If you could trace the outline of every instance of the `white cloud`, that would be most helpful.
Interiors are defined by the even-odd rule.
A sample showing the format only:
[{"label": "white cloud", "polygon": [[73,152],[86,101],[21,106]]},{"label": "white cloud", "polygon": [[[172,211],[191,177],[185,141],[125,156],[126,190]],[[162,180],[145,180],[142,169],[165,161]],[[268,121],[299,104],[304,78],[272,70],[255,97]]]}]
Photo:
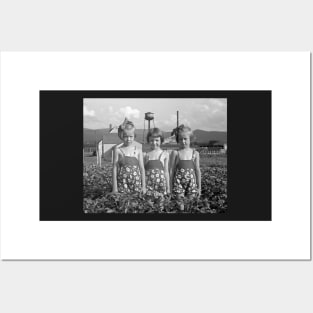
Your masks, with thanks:
[{"label": "white cloud", "polygon": [[[179,110],[179,124],[189,125],[193,130],[197,129],[221,131],[227,130],[227,98],[204,98],[202,99],[99,99],[98,103],[95,99],[87,99],[84,103],[84,123],[88,124],[88,128],[107,128],[109,124],[116,125],[120,125],[126,117],[135,123],[136,128],[144,128],[143,114],[147,111],[152,111],[155,115],[155,119],[152,124],[160,128],[164,131],[170,131],[177,126],[177,116],[176,111]],[[103,126],[97,126],[101,122]]]},{"label": "white cloud", "polygon": [[84,116],[89,116],[93,117],[95,116],[95,112],[94,110],[90,110],[85,106],[84,105],[83,112]]},{"label": "white cloud", "polygon": [[[174,129],[177,125],[177,115],[175,114],[171,114],[168,119],[162,120],[158,120],[156,123],[156,127],[158,127],[162,129],[162,130],[166,130],[166,131]],[[192,123],[190,119],[191,118],[181,117],[179,119],[179,125],[183,124],[186,126],[187,126],[191,127]]]},{"label": "white cloud", "polygon": [[125,106],[127,107],[121,107],[119,111],[126,117],[130,119],[133,118],[139,118],[140,116],[140,111],[138,109],[134,109],[129,106]]},{"label": "white cloud", "polygon": [[215,106],[219,107],[223,108],[221,107],[226,107],[227,105],[227,99],[222,98],[220,99],[210,99],[211,104],[213,104]]},{"label": "white cloud", "polygon": [[220,111],[224,111],[223,112],[227,109],[227,104],[226,99],[208,99],[210,100],[206,103],[202,103],[197,105],[194,105],[194,108],[199,108],[200,111],[208,113]]},{"label": "white cloud", "polygon": [[157,121],[159,127],[165,127],[163,126],[173,128],[176,126],[177,117],[176,114],[171,114],[168,119],[162,119]]}]

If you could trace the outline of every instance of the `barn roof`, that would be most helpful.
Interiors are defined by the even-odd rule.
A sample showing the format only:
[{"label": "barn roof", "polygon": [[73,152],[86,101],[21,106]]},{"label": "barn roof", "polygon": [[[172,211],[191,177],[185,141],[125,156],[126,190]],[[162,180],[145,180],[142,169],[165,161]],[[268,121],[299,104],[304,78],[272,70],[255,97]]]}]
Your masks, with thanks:
[{"label": "barn roof", "polygon": [[108,129],[110,130],[108,132],[112,134],[113,133],[118,133],[118,127],[116,126],[114,126]]},{"label": "barn roof", "polygon": [[108,133],[103,136],[103,143],[106,144],[117,144],[122,143],[122,140],[119,138],[117,133]]}]

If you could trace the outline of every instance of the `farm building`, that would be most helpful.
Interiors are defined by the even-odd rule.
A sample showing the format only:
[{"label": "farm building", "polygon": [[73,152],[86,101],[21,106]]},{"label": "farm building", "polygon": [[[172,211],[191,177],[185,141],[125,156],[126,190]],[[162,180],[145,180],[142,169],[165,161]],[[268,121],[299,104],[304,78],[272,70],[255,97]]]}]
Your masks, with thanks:
[{"label": "farm building", "polygon": [[227,151],[227,143],[224,143],[220,141],[215,141],[214,139],[214,141],[207,143],[202,143],[198,144],[199,146],[199,151],[203,154],[211,154],[226,153]]},{"label": "farm building", "polygon": [[[111,161],[113,157],[113,150],[115,146],[121,145],[123,144],[122,140],[118,137],[117,127],[114,127],[109,129],[108,133],[104,134],[102,140],[98,141],[97,146],[97,163],[100,163],[101,166],[101,159],[104,159],[108,161]],[[140,149],[142,150],[142,144],[136,141],[135,140],[135,145]]]}]

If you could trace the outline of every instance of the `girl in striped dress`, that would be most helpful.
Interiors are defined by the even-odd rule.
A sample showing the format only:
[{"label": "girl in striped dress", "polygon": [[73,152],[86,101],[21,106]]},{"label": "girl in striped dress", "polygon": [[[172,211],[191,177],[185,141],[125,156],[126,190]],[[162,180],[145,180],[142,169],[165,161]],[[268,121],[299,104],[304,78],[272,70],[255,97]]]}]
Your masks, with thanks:
[{"label": "girl in striped dress", "polygon": [[115,147],[113,157],[113,188],[112,192],[114,193],[118,192],[126,194],[140,193],[141,192],[146,193],[145,180],[145,175],[143,161],[143,157],[141,149],[137,148],[134,143],[135,133],[135,127],[132,122],[125,119],[124,123],[119,126],[118,132],[119,136],[123,141],[123,145]]},{"label": "girl in striped dress", "polygon": [[164,137],[162,132],[159,128],[154,128],[150,130],[147,136],[147,140],[150,144],[151,150],[145,154],[144,161],[145,166],[146,182],[146,188],[148,196],[157,197],[162,197],[170,192],[169,176],[168,167],[168,163],[169,157],[167,152],[161,149],[161,145],[164,141]]},{"label": "girl in striped dress", "polygon": [[172,176],[173,188],[173,192],[179,200],[184,197],[192,198],[197,195],[200,196],[201,194],[201,176],[199,160],[199,153],[194,149],[190,149],[191,138],[193,134],[190,128],[186,126],[181,125],[178,129],[177,139],[180,149],[174,152]]}]

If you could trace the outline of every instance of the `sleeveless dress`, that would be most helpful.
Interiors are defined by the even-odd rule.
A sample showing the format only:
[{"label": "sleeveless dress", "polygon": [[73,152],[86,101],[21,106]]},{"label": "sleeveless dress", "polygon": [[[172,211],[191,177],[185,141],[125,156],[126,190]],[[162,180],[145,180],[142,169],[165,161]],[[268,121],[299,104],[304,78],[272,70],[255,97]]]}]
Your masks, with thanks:
[{"label": "sleeveless dress", "polygon": [[191,160],[181,160],[179,154],[179,150],[178,153],[178,163],[176,167],[176,170],[175,175],[173,181],[173,193],[177,194],[190,195],[195,194],[198,192],[196,180],[195,165],[194,161],[195,159],[195,150],[193,150],[192,156]]},{"label": "sleeveless dress", "polygon": [[[148,160],[145,165],[146,181],[146,194],[150,196],[166,195],[166,182],[163,163],[161,162],[161,158],[163,154],[163,150],[157,159],[155,160]],[[149,159],[149,155],[147,155],[148,157]]]},{"label": "sleeveless dress", "polygon": [[124,152],[119,148],[123,156],[119,161],[119,172],[117,176],[117,185],[119,193],[130,193],[139,192],[142,190],[141,181],[141,174],[139,166],[139,160],[135,157],[136,153],[136,145],[135,147],[134,156],[126,156]]}]

